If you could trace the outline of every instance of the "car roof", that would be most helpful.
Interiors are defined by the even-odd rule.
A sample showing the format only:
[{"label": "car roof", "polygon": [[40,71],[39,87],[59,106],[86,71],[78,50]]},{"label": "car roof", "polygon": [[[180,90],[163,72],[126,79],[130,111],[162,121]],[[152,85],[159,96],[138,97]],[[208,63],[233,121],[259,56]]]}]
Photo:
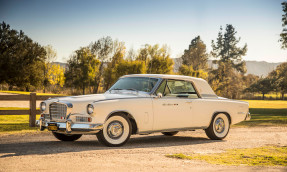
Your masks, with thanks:
[{"label": "car roof", "polygon": [[216,96],[216,95],[210,86],[207,81],[201,78],[192,77],[188,76],[181,75],[177,75],[159,74],[133,74],[129,75],[125,75],[120,78],[133,77],[148,77],[155,78],[170,79],[174,79],[183,80],[192,81],[194,84],[199,94],[203,97],[211,97]]},{"label": "car roof", "polygon": [[191,80],[193,81],[197,80],[201,80],[205,81],[204,79],[200,78],[193,77],[181,75],[177,75],[161,74],[129,74],[131,75],[126,75],[122,76],[122,78],[125,77],[147,77],[158,78],[173,79]]}]

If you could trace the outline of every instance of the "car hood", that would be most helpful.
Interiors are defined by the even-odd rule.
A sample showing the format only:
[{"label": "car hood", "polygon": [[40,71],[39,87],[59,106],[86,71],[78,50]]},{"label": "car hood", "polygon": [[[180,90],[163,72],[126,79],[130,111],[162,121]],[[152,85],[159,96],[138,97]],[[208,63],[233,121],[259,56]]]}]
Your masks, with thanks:
[{"label": "car hood", "polygon": [[49,99],[48,101],[57,102],[68,102],[73,103],[88,102],[92,102],[106,100],[116,99],[133,98],[145,97],[149,97],[149,95],[148,94],[132,93],[106,93],[102,94],[93,94],[87,95],[75,96],[61,97]]}]

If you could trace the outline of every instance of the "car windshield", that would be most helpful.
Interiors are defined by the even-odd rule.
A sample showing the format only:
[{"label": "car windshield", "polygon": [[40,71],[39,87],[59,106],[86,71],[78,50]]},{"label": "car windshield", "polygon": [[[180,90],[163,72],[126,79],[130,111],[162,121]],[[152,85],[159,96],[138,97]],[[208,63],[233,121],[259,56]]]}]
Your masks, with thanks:
[{"label": "car windshield", "polygon": [[158,80],[159,79],[154,78],[140,77],[125,77],[127,78],[122,78],[117,81],[109,90],[109,91],[116,90],[127,90],[138,91],[147,92],[151,92],[152,90],[155,86]]}]

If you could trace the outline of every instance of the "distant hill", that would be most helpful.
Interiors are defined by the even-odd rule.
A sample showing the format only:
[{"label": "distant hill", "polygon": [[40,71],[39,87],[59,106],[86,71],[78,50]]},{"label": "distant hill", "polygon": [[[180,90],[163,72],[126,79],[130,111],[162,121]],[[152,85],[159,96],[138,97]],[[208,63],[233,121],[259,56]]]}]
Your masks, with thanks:
[{"label": "distant hill", "polygon": [[51,62],[54,64],[60,65],[62,67],[66,68],[67,64],[68,63],[56,62]]},{"label": "distant hill", "polygon": [[[275,69],[280,63],[271,63],[263,61],[246,61],[247,73],[248,74],[253,74],[258,76],[262,76],[264,77],[268,75],[268,73]],[[177,72],[181,63],[181,62],[180,58],[173,58],[174,64],[174,72]],[[58,64],[62,67],[66,67],[67,65],[67,63],[58,62],[54,62],[54,64]],[[212,64],[212,60],[208,60],[208,63],[209,67],[212,66],[214,67],[212,68],[216,68],[216,65]]]},{"label": "distant hill", "polygon": [[[268,73],[275,69],[280,63],[271,63],[263,61],[246,61],[247,74],[253,74],[258,76],[262,76],[264,77],[268,75]],[[173,58],[174,62],[174,72],[177,72],[180,65],[181,65],[181,61],[180,58]],[[212,60],[208,60],[208,66],[211,67],[216,68],[216,65],[212,64]]]},{"label": "distant hill", "polygon": [[247,73],[248,74],[252,74],[260,76],[264,76],[264,77],[268,75],[272,70],[276,69],[276,67],[280,64],[282,63],[271,63],[263,61],[246,61]]}]

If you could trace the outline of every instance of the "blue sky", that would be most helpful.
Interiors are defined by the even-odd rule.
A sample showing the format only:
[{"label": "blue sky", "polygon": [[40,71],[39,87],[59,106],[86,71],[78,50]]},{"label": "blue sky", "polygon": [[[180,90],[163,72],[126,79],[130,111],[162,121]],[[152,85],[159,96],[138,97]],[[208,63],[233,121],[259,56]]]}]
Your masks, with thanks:
[{"label": "blue sky", "polygon": [[179,57],[188,46],[193,38],[199,34],[207,45],[208,51],[211,51],[211,40],[215,40],[221,25],[232,24],[236,29],[241,39],[241,45],[247,43],[248,47],[247,55],[243,59],[250,60],[274,62],[281,62],[287,60],[287,50],[281,50],[278,40],[282,28],[281,23],[282,9],[280,0],[218,0],[214,1],[208,0],[197,1],[187,0],[166,0],[118,1],[114,0],[98,1],[48,0],[50,1],[38,0],[29,0],[25,1],[21,0],[8,0],[6,1],[0,0],[0,21],[4,21],[9,24],[13,29],[22,30],[30,37],[42,45],[46,45],[50,44],[56,49],[58,56],[57,61],[65,61],[73,51],[94,41],[104,36],[110,36],[115,39],[125,42],[127,49],[133,48],[137,49],[146,44],[167,44],[171,50],[172,57]]}]

